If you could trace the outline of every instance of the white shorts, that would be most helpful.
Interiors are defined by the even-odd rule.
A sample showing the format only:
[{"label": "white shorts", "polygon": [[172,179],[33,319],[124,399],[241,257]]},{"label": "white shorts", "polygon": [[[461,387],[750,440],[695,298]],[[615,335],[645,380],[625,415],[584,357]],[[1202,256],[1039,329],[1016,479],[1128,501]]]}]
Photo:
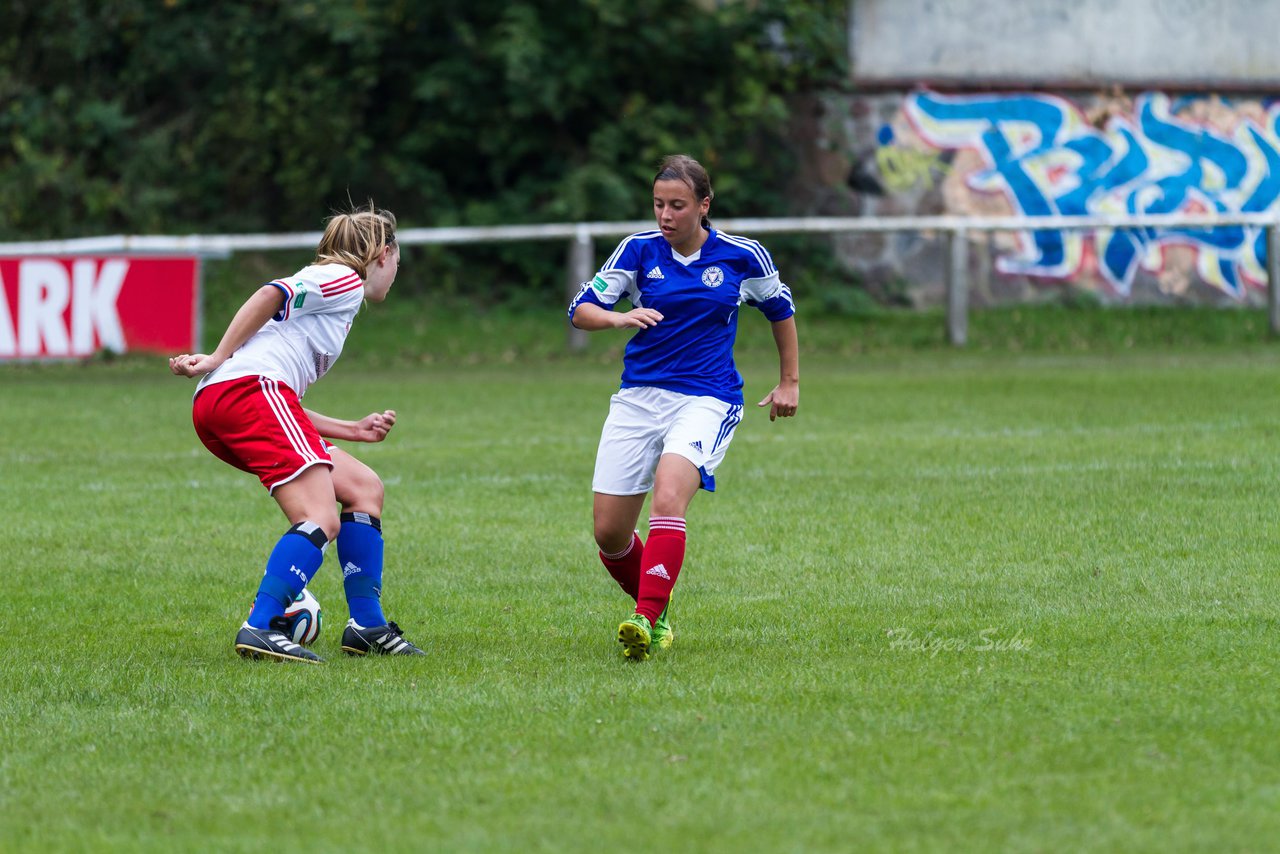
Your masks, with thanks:
[{"label": "white shorts", "polygon": [[742,414],[743,407],[706,396],[692,396],[653,387],[625,388],[613,395],[597,453],[593,484],[594,492],[613,495],[634,495],[648,492],[652,488],[657,464],[662,454],[677,454],[689,460],[700,470],[703,489],[714,492],[715,484],[713,473],[723,459]]}]

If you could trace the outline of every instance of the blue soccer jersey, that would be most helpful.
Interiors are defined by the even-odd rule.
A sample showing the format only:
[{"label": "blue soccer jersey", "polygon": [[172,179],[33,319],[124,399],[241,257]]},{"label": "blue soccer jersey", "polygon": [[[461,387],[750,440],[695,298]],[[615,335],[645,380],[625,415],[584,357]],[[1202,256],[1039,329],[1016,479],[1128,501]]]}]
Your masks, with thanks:
[{"label": "blue soccer jersey", "polygon": [[742,379],[733,361],[739,304],[745,303],[757,308],[773,323],[792,316],[795,310],[790,289],[783,284],[768,252],[757,241],[711,230],[701,249],[688,257],[677,254],[657,229],[625,237],[591,282],[585,284],[568,309],[570,318],[579,305],[587,301],[611,310],[623,296],[636,307],[654,309],[664,316],[655,326],[637,331],[626,346],[621,388],[650,386],[696,396],[711,396],[731,404],[743,404]]}]

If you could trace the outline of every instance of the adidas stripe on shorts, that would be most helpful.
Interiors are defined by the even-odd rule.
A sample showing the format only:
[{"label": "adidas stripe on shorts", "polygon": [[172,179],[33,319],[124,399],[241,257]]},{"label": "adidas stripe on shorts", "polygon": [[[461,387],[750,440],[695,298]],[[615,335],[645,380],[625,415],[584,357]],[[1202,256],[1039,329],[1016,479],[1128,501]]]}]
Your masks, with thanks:
[{"label": "adidas stripe on shorts", "polygon": [[283,383],[266,377],[250,376],[206,386],[198,392],[193,405],[193,420],[198,437],[214,455],[237,468],[255,474],[269,491],[295,478],[313,465],[333,465],[326,443],[306,415],[294,391]]},{"label": "adidas stripe on shorts", "polygon": [[686,457],[700,470],[704,490],[715,491],[714,471],[723,459],[742,415],[743,405],[727,403],[709,396],[692,396],[654,387],[624,388],[612,396],[609,413],[603,428],[595,465],[592,491],[613,495],[634,495],[648,492],[653,486],[655,469],[661,455],[671,453]]}]

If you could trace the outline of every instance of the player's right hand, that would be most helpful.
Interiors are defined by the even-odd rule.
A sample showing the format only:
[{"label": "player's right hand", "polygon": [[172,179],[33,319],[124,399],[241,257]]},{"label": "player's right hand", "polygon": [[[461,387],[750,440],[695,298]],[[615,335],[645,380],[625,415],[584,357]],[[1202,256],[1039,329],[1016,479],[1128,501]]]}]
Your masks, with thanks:
[{"label": "player's right hand", "polygon": [[627,312],[614,315],[618,328],[633,328],[646,329],[654,326],[663,319],[663,315],[654,309],[642,308],[635,308]]},{"label": "player's right hand", "polygon": [[201,376],[208,373],[221,364],[221,360],[205,354],[182,354],[168,359],[171,372],[179,376],[194,377]]}]

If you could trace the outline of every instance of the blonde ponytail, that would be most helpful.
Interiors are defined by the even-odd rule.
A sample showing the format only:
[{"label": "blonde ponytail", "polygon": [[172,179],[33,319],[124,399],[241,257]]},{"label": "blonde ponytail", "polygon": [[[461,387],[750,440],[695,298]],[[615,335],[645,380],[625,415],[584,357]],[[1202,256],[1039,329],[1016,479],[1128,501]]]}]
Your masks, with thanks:
[{"label": "blonde ponytail", "polygon": [[391,212],[377,209],[371,200],[367,207],[333,215],[327,220],[324,233],[318,245],[314,264],[340,264],[350,267],[363,279],[367,278],[368,268],[380,255],[385,247],[394,244],[396,237],[396,218]]}]

